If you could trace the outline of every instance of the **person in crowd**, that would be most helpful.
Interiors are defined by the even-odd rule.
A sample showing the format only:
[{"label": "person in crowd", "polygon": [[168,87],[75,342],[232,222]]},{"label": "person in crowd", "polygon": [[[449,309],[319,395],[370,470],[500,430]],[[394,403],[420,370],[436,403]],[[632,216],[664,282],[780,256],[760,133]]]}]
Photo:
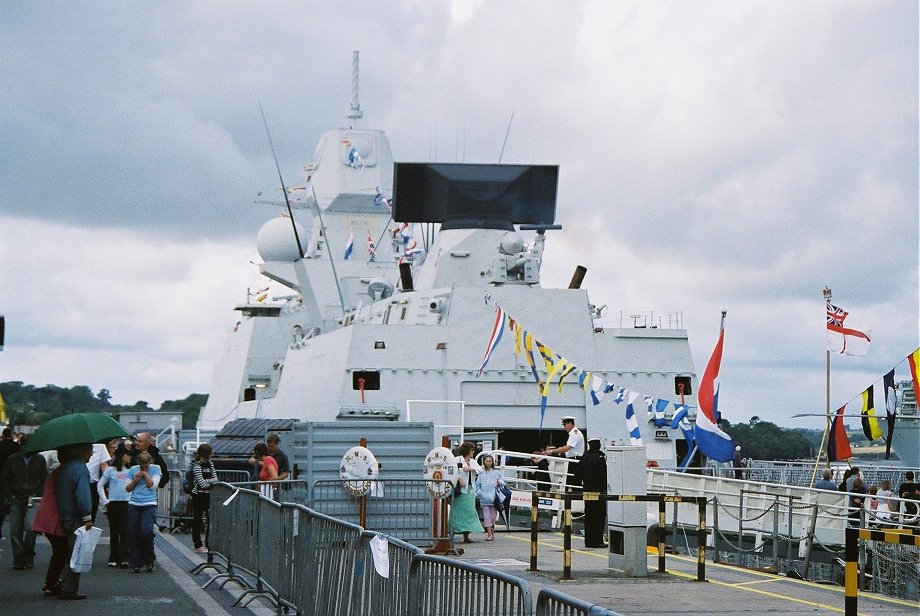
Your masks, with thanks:
[{"label": "person in crowd", "polygon": [[850,467],[845,470],[842,478],[841,482],[838,487],[838,491],[848,492],[851,486],[850,479],[858,469],[855,467]]},{"label": "person in crowd", "polygon": [[459,447],[459,458],[458,462],[459,470],[458,482],[459,494],[455,494],[450,513],[450,524],[453,534],[462,533],[465,543],[472,543],[468,535],[472,532],[484,532],[484,528],[480,522],[475,506],[476,501],[475,490],[475,474],[481,472],[483,468],[472,458],[475,451],[475,445],[470,442],[464,442]]},{"label": "person in crowd", "polygon": [[131,467],[128,472],[129,480],[125,487],[129,495],[128,510],[129,564],[134,573],[139,573],[141,566],[146,567],[146,572],[153,572],[155,565],[154,538],[154,529],[156,521],[157,489],[161,479],[161,470],[158,465],[153,464],[153,457],[146,450],[136,456],[137,465]]},{"label": "person in crowd", "polygon": [[850,490],[849,503],[849,520],[848,525],[852,527],[859,527],[860,525],[862,511],[865,505],[866,497],[867,492],[861,477],[855,474],[852,489]]},{"label": "person in crowd", "polygon": [[256,443],[253,448],[253,455],[249,460],[250,464],[256,466],[258,470],[257,475],[259,481],[276,481],[279,477],[277,460],[269,454],[268,446],[264,443]]},{"label": "person in crowd", "polygon": [[734,451],[733,458],[734,478],[738,480],[742,479],[743,460],[742,459],[741,446],[737,445]]},{"label": "person in crowd", "polygon": [[[851,474],[846,480],[846,492],[853,492],[853,487],[857,478],[862,479],[860,467],[854,466],[851,469]],[[863,481],[864,488],[865,488],[864,479]]]},{"label": "person in crowd", "polygon": [[[583,455],[580,464],[584,492],[595,492],[603,494],[607,492],[607,468],[606,455],[600,450],[601,442],[599,438],[588,439],[588,451]],[[585,544],[586,548],[606,548],[607,545],[604,540],[606,532],[606,502],[598,500],[586,500],[584,504]]]},{"label": "person in crowd", "polygon": [[[7,427],[2,430],[2,437],[0,437],[0,472],[1,474],[7,458],[20,450],[20,445],[13,437],[13,432],[11,428]],[[2,528],[3,524],[6,517],[9,512],[9,502],[0,495],[0,539],[3,539]]]},{"label": "person in crowd", "polygon": [[832,473],[830,469],[826,469],[823,474],[822,479],[817,480],[814,486],[816,489],[827,490],[837,490],[838,486],[832,479]]},{"label": "person in crowd", "polygon": [[99,506],[98,483],[103,470],[102,467],[110,458],[106,445],[102,444],[93,444],[93,453],[87,463],[87,468],[90,475],[90,484],[92,503],[92,516],[95,521]]},{"label": "person in crowd", "polygon": [[[14,570],[32,569],[34,565],[35,549],[35,535],[31,528],[35,511],[32,500],[33,497],[41,497],[48,474],[46,459],[38,453],[26,453],[19,451],[8,458],[0,475],[0,495],[9,502],[9,530],[12,549]],[[23,436],[20,445],[24,446],[28,440],[28,436]]]},{"label": "person in crowd", "polygon": [[160,470],[161,476],[160,476],[158,488],[162,488],[169,482],[169,472],[166,463],[155,444],[155,438],[147,432],[141,432],[135,438],[132,452],[131,467],[138,465],[137,458],[140,453],[148,453],[152,459],[152,464],[156,465]]},{"label": "person in crowd", "polygon": [[108,457],[100,466],[100,475],[105,472],[107,468],[113,465],[115,460],[115,453],[121,444],[120,439],[113,439],[108,442],[105,445]]},{"label": "person in crowd", "polygon": [[68,549],[67,537],[59,519],[57,500],[57,478],[63,465],[67,459],[67,448],[63,448],[57,451],[57,457],[59,464],[47,477],[41,500],[38,506],[32,527],[32,531],[37,534],[43,534],[51,546],[52,552],[46,572],[42,593],[46,596],[57,596],[60,589],[60,578],[67,561]]},{"label": "person in crowd", "polygon": [[892,520],[892,504],[891,499],[893,495],[891,480],[882,480],[881,486],[876,493],[876,500],[875,515],[877,520],[880,525],[885,526],[889,525]]},{"label": "person in crowd", "polygon": [[104,507],[109,522],[110,538],[108,567],[117,567],[128,568],[128,536],[127,529],[128,505],[130,496],[127,490],[127,485],[130,480],[128,472],[131,455],[125,447],[118,445],[113,454],[112,463],[102,474],[97,486],[97,491],[100,505]]},{"label": "person in crowd", "polygon": [[498,487],[504,485],[501,472],[495,468],[495,460],[491,455],[487,455],[482,458],[482,471],[477,474],[475,481],[475,492],[481,508],[483,519],[482,524],[487,534],[486,541],[492,541],[494,537],[494,528],[498,513],[495,503]]},{"label": "person in crowd", "polygon": [[918,515],[918,505],[914,502],[909,502],[920,500],[920,484],[915,482],[915,475],[913,471],[908,470],[905,474],[905,481],[900,484],[897,491],[898,497],[905,500],[903,503],[902,522],[905,523],[915,522]]},{"label": "person in crowd", "polygon": [[[579,461],[584,453],[585,449],[585,442],[584,437],[580,430],[575,427],[575,418],[571,416],[562,417],[562,425],[568,434],[568,438],[566,444],[556,448],[550,448],[544,453],[547,455],[556,455],[561,454],[570,460]],[[577,489],[580,485],[578,464],[569,467],[569,473],[573,476],[569,478],[569,487]]]},{"label": "person in crowd", "polygon": [[[273,482],[278,480],[278,466],[277,462],[269,453],[267,445],[261,442],[254,445],[253,454],[249,461],[257,471],[257,480],[261,482]],[[269,498],[274,498],[274,483],[263,483],[259,488],[263,495]]]},{"label": "person in crowd", "polygon": [[867,489],[867,494],[864,500],[863,508],[865,509],[865,517],[867,523],[876,524],[876,514],[877,502],[876,495],[878,491],[878,485],[872,483]]},{"label": "person in crowd", "polygon": [[197,451],[197,457],[192,466],[194,481],[192,487],[192,502],[193,510],[192,533],[195,553],[208,553],[208,532],[206,528],[204,543],[202,539],[202,526],[204,517],[208,514],[210,505],[210,489],[213,484],[218,482],[217,472],[211,457],[213,450],[211,445],[206,443],[199,445]]},{"label": "person in crowd", "polygon": [[276,433],[269,433],[266,439],[266,443],[269,454],[276,462],[278,467],[278,480],[285,480],[290,478],[291,469],[289,459],[286,453],[280,447],[280,436]]},{"label": "person in crowd", "polygon": [[58,595],[61,600],[78,600],[85,599],[86,595],[79,592],[80,574],[72,570],[69,564],[76,540],[75,531],[82,526],[88,531],[93,528],[89,472],[86,465],[93,453],[93,446],[89,443],[71,445],[66,455],[66,462],[61,465],[56,484],[56,496],[59,521],[67,541],[67,548]]}]

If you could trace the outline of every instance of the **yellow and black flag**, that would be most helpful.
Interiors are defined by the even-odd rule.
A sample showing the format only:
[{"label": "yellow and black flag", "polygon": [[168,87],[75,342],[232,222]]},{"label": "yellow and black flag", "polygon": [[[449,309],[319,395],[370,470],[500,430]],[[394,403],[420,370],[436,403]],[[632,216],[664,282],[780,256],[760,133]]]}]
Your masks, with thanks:
[{"label": "yellow and black flag", "polygon": [[883,434],[876,416],[875,397],[875,387],[873,384],[862,393],[862,398],[863,404],[861,412],[861,421],[864,434],[870,440],[875,440],[881,438]]}]

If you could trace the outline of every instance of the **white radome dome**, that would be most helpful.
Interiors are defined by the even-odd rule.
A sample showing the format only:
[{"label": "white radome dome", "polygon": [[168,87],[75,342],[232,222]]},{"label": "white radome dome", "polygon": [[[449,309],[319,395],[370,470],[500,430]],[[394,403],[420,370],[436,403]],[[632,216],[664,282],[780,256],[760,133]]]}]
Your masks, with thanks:
[{"label": "white radome dome", "polygon": [[[272,261],[293,262],[300,258],[290,218],[280,217],[268,221],[262,226],[257,235],[256,243],[258,252],[263,261]],[[304,245],[307,239],[304,230],[300,224],[295,223],[301,244]]]}]

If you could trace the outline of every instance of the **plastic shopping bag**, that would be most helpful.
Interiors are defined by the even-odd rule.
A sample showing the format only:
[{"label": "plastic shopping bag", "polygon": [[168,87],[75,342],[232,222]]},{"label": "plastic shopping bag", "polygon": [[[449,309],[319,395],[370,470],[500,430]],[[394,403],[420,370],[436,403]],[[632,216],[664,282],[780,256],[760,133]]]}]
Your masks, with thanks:
[{"label": "plastic shopping bag", "polygon": [[81,526],[74,533],[77,537],[73,550],[70,565],[71,570],[76,573],[85,573],[91,569],[93,557],[93,552],[102,532],[100,528],[94,526],[90,530],[86,530],[85,526]]}]

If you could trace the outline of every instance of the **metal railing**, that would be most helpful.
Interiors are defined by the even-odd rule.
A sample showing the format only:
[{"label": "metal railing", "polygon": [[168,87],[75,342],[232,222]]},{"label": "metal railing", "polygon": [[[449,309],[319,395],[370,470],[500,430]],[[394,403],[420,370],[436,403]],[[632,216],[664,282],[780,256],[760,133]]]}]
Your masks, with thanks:
[{"label": "metal railing", "polygon": [[[468,613],[485,616],[531,616],[534,600],[526,580],[474,564],[425,554],[418,548],[399,539],[377,533],[318,512],[299,504],[278,503],[254,490],[222,483],[211,488],[210,543],[206,561],[192,570],[193,574],[211,569],[216,572],[204,586],[215,583],[222,587],[232,581],[244,588],[234,605],[244,606],[258,597],[270,602],[278,613],[292,609],[299,614],[323,615],[354,614],[360,616],[461,616]],[[555,591],[546,594],[536,613],[549,615],[576,614],[617,616],[613,613]],[[379,543],[386,539],[386,577],[378,568],[378,562],[372,558],[372,542]]]},{"label": "metal railing", "polygon": [[590,616],[618,616],[618,613],[611,611],[607,609],[567,595],[551,588],[542,588],[537,596],[536,609],[536,616],[574,616],[584,614]]}]

